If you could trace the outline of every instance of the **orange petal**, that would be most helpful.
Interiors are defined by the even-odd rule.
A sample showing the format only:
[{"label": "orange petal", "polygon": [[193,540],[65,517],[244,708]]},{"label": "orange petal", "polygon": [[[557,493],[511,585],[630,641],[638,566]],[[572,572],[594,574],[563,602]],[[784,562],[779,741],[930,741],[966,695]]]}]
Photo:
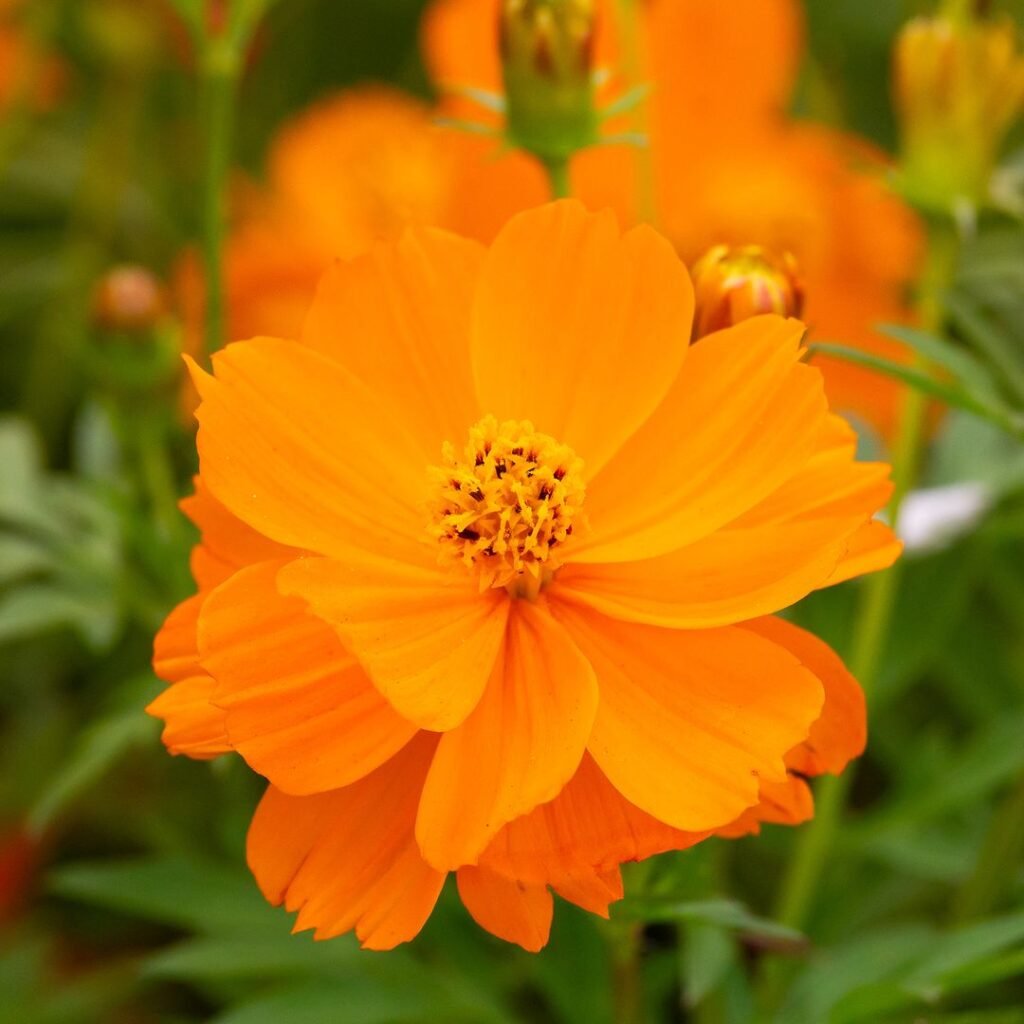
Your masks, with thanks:
[{"label": "orange petal", "polygon": [[607,919],[609,915],[609,905],[623,898],[624,890],[620,871],[617,867],[605,872],[567,879],[553,887],[560,897],[583,909]]},{"label": "orange petal", "polygon": [[[597,900],[597,890],[616,900],[614,878],[621,863],[638,861],[663,851],[685,849],[706,838],[708,832],[692,833],[671,828],[627,801],[609,781],[587,753],[575,775],[554,800],[509,823],[491,840],[479,863],[507,877],[534,884],[550,883],[564,897],[578,903],[577,897]],[[592,910],[588,903],[579,903]]]},{"label": "orange petal", "polygon": [[[812,438],[813,450],[792,473],[754,505],[711,534],[670,553],[641,561],[607,564],[569,564],[558,571],[556,591],[612,617],[675,628],[705,628],[739,622],[783,609],[816,588],[827,586],[852,573],[882,567],[898,553],[898,547],[886,533],[863,534],[873,514],[887,501],[891,491],[887,465],[855,462],[856,439],[850,427],[837,417],[822,417]],[[706,491],[714,496],[710,509],[730,499],[720,498],[711,482]],[[692,500],[701,507],[708,498],[699,487]],[[699,342],[691,362],[707,342]],[[871,547],[859,548],[867,540]]]},{"label": "orange petal", "polygon": [[785,608],[828,582],[847,546],[851,527],[848,519],[829,519],[795,524],[770,524],[758,527],[722,530],[679,550],[644,561],[601,565],[563,565],[550,593],[615,619],[681,629],[704,629],[740,622]]},{"label": "orange petal", "polygon": [[784,754],[807,737],[812,722],[820,715],[823,698],[821,683],[787,651],[745,630],[730,628],[692,632],[631,625],[560,604],[554,610],[594,668],[602,694],[588,749],[603,772],[625,798],[672,827],[695,832],[722,827],[758,801],[759,781],[785,779]]},{"label": "orange petal", "polygon": [[847,538],[839,564],[820,586],[829,586],[860,575],[886,568],[893,563],[902,551],[902,545],[888,525],[868,518],[887,504],[891,496],[890,466],[883,463],[856,462],[857,435],[846,421],[837,416],[830,416],[823,425],[814,454],[801,469],[771,495],[729,526],[729,530],[789,522],[798,527],[803,522],[847,517],[852,531]]},{"label": "orange petal", "polygon": [[211,702],[215,680],[204,674],[184,678],[167,687],[146,709],[147,713],[165,721],[162,740],[169,752],[176,755],[181,754],[198,759],[207,759],[232,750],[225,732],[224,713]]},{"label": "orange petal", "polygon": [[655,0],[647,5],[646,40],[650,55],[652,81],[657,84],[650,99],[655,148],[677,143],[674,152],[681,152],[688,139],[691,148],[686,153],[690,160],[699,159],[693,148],[694,134],[718,136],[741,133],[745,127],[780,115],[788,102],[798,66],[802,30],[800,5],[794,0],[733,0],[727,5],[690,0]]},{"label": "orange petal", "polygon": [[480,419],[472,379],[469,348],[469,320],[474,290],[484,251],[479,244],[433,229],[409,229],[396,245],[382,245],[348,263],[337,263],[322,278],[303,330],[303,341],[344,365],[357,378],[401,407],[428,460],[438,461],[445,440],[461,446],[470,427]]},{"label": "orange petal", "polygon": [[164,721],[163,741],[169,752],[204,759],[231,750],[225,730],[223,712],[211,703],[214,682],[203,670],[199,661],[197,645],[197,623],[206,595],[197,594],[178,605],[170,614],[155,639],[153,665],[156,675],[170,684],[146,709],[148,713]]},{"label": "orange petal", "polygon": [[430,72],[442,87],[473,87],[499,92],[502,87],[498,45],[498,27],[500,12],[498,0],[434,0],[425,10],[422,29],[424,56]]},{"label": "orange petal", "polygon": [[[319,272],[334,258],[349,258],[369,249],[379,239],[395,240],[409,224],[442,224],[449,196],[448,162],[428,104],[400,90],[379,85],[363,85],[324,96],[293,118],[276,134],[267,162],[273,195],[280,207],[279,222],[320,254]],[[278,249],[294,261],[301,248],[291,238],[284,245],[278,232]]]},{"label": "orange petal", "polygon": [[423,516],[419,506],[427,483],[422,452],[402,425],[402,410],[363,385],[342,367],[308,347],[267,338],[230,345],[214,356],[215,378],[192,366],[200,396],[198,445],[202,478],[218,502],[260,533],[280,543],[328,554],[346,554],[356,542],[385,548],[396,558],[422,560]]},{"label": "orange petal", "polygon": [[856,462],[857,435],[846,421],[832,414],[821,423],[810,457],[779,486],[742,516],[732,521],[729,526],[743,527],[796,520],[831,518],[850,515],[853,523],[862,523],[886,504],[891,495],[890,467],[883,463]]},{"label": "orange petal", "polygon": [[339,788],[360,779],[389,759],[414,736],[417,728],[398,715],[387,703],[344,647],[333,629],[309,611],[303,600],[278,594],[275,580],[283,562],[270,562],[242,569],[213,593],[203,606],[199,630],[203,666],[217,681],[214,701],[224,710],[226,729],[233,746],[253,768],[286,793],[305,794]]},{"label": "orange petal", "polygon": [[506,225],[488,252],[481,275],[473,316],[472,343],[474,371],[481,408],[499,419],[524,419],[576,450],[592,476],[655,409],[668,390],[686,354],[694,296],[687,273],[669,243],[646,226],[621,234],[611,213],[588,214],[578,202],[563,201],[520,214]]},{"label": "orange petal", "polygon": [[708,337],[694,347],[664,402],[588,486],[587,506],[590,528],[573,555],[574,561],[615,562],[648,558],[680,548],[735,519],[784,484],[809,459],[827,410],[819,372],[798,363],[804,327],[799,321],[763,315]]},{"label": "orange petal", "polygon": [[233,573],[244,566],[260,562],[296,556],[301,551],[277,543],[264,536],[236,517],[214,498],[200,476],[194,478],[195,493],[180,501],[181,509],[201,532],[202,543],[192,550],[192,571],[201,590],[211,589],[230,577]]},{"label": "orange petal", "polygon": [[759,803],[745,812],[737,819],[721,829],[716,830],[715,834],[724,838],[736,838],[759,833],[762,824],[799,825],[811,819],[814,813],[813,797],[807,784],[798,776],[790,774],[782,782],[762,782]]},{"label": "orange petal", "polygon": [[505,646],[478,706],[460,727],[443,735],[426,780],[416,827],[418,841],[427,861],[444,870],[474,863],[492,836],[505,824],[555,797],[577,770],[590,733],[598,697],[592,668],[543,605],[517,600],[510,614]]},{"label": "orange petal", "polygon": [[553,913],[553,899],[545,886],[530,886],[508,879],[482,868],[468,866],[459,869],[457,876],[458,891],[463,903],[477,924],[498,937],[518,945],[530,952],[537,952],[547,944]]},{"label": "orange petal", "polygon": [[903,544],[888,525],[874,519],[860,527],[850,538],[845,552],[841,560],[824,585],[829,586],[866,574],[888,568],[898,559],[903,550]]},{"label": "orange petal", "polygon": [[198,657],[197,638],[197,626],[199,614],[207,594],[196,594],[182,602],[171,611],[154,640],[153,667],[155,674],[165,682],[172,683],[202,672]]},{"label": "orange petal", "polygon": [[419,855],[412,833],[416,804],[425,771],[434,746],[434,739],[425,736],[412,742],[388,763],[355,784],[332,792],[303,797],[288,796],[270,786],[257,810],[248,834],[248,863],[265,897],[275,905],[284,902],[289,911],[300,910],[295,931],[314,928],[316,938],[323,939],[354,930],[364,948],[389,949],[416,936],[429,916],[442,887],[444,875],[431,869]]},{"label": "orange petal", "polygon": [[812,725],[808,738],[786,756],[788,767],[805,775],[815,775],[825,772],[840,774],[851,759],[863,753],[866,742],[866,711],[863,691],[841,660],[827,644],[812,634],[775,616],[744,623],[741,628],[755,633],[786,649],[817,677],[823,686],[825,699],[820,718]]},{"label": "orange petal", "polygon": [[283,568],[277,581],[282,593],[300,597],[345,640],[381,693],[401,715],[425,729],[444,731],[459,725],[479,702],[504,637],[509,600],[503,589],[480,593],[470,579],[435,568],[421,569],[384,558],[352,557],[344,564],[327,559],[301,559]]}]

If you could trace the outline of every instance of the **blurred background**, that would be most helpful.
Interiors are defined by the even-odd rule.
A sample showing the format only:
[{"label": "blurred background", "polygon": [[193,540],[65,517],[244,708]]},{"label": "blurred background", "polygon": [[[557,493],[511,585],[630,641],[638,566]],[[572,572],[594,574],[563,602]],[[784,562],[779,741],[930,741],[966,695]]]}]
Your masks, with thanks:
[{"label": "blurred background", "polygon": [[[144,706],[161,690],[149,666],[152,636],[170,607],[188,593],[192,528],[174,509],[194,470],[193,436],[181,394],[179,352],[188,346],[187,254],[202,237],[204,163],[196,48],[183,19],[163,0],[6,0],[0,4],[0,1022],[15,1024],[378,1024],[429,1022],[611,1022],[619,939],[639,936],[650,1021],[1018,1024],[1024,1020],[1024,449],[1018,436],[961,407],[942,415],[908,519],[912,542],[871,707],[871,738],[803,934],[773,921],[781,876],[800,831],[771,827],[737,843],[717,840],[638,868],[626,889],[633,894],[607,924],[561,904],[547,951],[530,956],[478,930],[449,891],[417,941],[390,954],[361,954],[351,936],[321,944],[290,933],[289,916],[265,905],[245,867],[243,838],[261,786],[236,758],[210,764],[168,757]],[[432,96],[417,39],[422,0],[278,0],[254,32],[240,83],[232,163],[259,182],[269,144],[284,121],[320,97],[369,80]],[[889,71],[894,36],[907,18],[929,6],[894,0],[806,0],[807,43],[792,104],[794,115],[849,129],[891,152],[897,143]],[[1005,212],[983,216],[965,242],[952,288],[953,342],[982,353],[1017,416],[1024,403],[1024,227]],[[796,617],[843,652],[858,593],[852,583],[804,601]],[[770,1012],[758,1006],[751,978],[766,971],[779,977]],[[1005,148],[1009,167],[1024,168],[1019,125]],[[1021,21],[1024,3],[993,5]]]}]

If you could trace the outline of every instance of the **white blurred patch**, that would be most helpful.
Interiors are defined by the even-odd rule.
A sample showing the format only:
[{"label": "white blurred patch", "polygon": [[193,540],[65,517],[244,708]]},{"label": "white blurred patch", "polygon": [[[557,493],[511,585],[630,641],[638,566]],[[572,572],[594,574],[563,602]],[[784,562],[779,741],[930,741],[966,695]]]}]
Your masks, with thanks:
[{"label": "white blurred patch", "polygon": [[978,482],[967,482],[912,491],[904,500],[900,513],[897,533],[909,551],[933,551],[947,546],[956,538],[970,529],[985,513],[992,504],[994,496],[991,487]]}]

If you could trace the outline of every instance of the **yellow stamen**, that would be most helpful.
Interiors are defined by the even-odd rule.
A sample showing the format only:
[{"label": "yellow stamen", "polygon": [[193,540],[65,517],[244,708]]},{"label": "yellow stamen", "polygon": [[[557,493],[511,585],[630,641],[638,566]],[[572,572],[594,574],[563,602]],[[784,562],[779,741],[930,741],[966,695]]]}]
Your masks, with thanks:
[{"label": "yellow stamen", "polygon": [[437,489],[431,504],[430,535],[439,542],[439,558],[443,564],[461,564],[478,576],[480,588],[506,587],[512,595],[534,598],[564,559],[566,545],[580,524],[580,508],[584,498],[583,463],[569,447],[536,430],[530,421],[507,421],[500,423],[490,414],[472,428],[461,460],[450,442],[443,444],[441,465],[430,470]]}]

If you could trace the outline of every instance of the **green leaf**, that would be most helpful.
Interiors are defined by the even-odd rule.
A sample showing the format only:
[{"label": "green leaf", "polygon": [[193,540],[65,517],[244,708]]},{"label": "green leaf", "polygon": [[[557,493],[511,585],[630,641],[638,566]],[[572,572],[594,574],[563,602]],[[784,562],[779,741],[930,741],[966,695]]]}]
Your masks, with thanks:
[{"label": "green leaf", "polygon": [[799,932],[770,920],[758,917],[737,901],[724,899],[681,902],[671,902],[652,899],[644,900],[629,900],[621,910],[620,917],[647,922],[680,922],[711,925],[740,933],[748,940],[759,941],[766,945],[776,947],[780,945],[801,948],[806,946],[807,939]]},{"label": "green leaf", "polygon": [[75,971],[58,974],[54,969],[61,955],[53,939],[27,932],[18,931],[12,936],[7,932],[0,953],[0,1024],[107,1024],[118,1017],[118,1011],[135,985],[136,963],[107,957],[93,965],[83,964]]},{"label": "green leaf", "polygon": [[868,985],[854,991],[837,1003],[828,1019],[833,1024],[875,1024],[883,1015],[902,1009],[934,1005],[947,996],[1011,976],[1024,965],[1024,949],[1018,949],[1009,957],[997,958],[1007,947],[1020,946],[1024,938],[1024,912],[939,935],[925,945],[921,960],[911,964],[884,983]]},{"label": "green leaf", "polygon": [[14,417],[2,417],[0,421],[0,466],[4,467],[0,475],[0,520],[6,520],[16,523],[31,523],[36,519],[41,500],[42,478],[42,449],[36,434],[27,422]]},{"label": "green leaf", "polygon": [[1024,951],[1024,912],[1019,912],[953,931],[941,936],[928,953],[901,982],[906,989],[917,994],[923,999],[933,1001],[952,991],[956,991],[970,975],[970,969],[982,964],[1011,947],[1022,947],[1018,952]]},{"label": "green leaf", "polygon": [[322,1024],[329,1021],[333,1024],[431,1024],[442,1021],[446,1024],[510,1024],[514,1019],[495,1006],[475,999],[467,999],[448,989],[441,980],[419,974],[408,975],[404,972],[373,970],[370,964],[374,954],[364,954],[368,962],[362,973],[353,973],[342,982],[316,982],[288,987],[229,1010],[213,1020],[211,1024]]},{"label": "green leaf", "polygon": [[12,535],[0,535],[0,587],[9,586],[27,577],[52,569],[54,565],[53,558],[46,548],[34,539],[11,534]]},{"label": "green leaf", "polygon": [[137,706],[108,715],[92,723],[82,731],[70,756],[39,798],[29,815],[29,828],[38,834],[44,831],[62,811],[87,789],[95,784],[133,747],[155,740],[159,725],[154,719],[146,715],[140,702]]},{"label": "green leaf", "polygon": [[1010,409],[1000,402],[991,402],[973,395],[963,388],[936,378],[923,370],[905,365],[847,346],[828,343],[816,343],[810,346],[810,353],[832,356],[878,372],[901,381],[925,394],[989,420],[1015,436],[1024,437],[1024,416]]},{"label": "green leaf", "polygon": [[310,934],[291,935],[287,928],[282,927],[279,934],[252,934],[246,933],[190,939],[154,955],[146,961],[143,972],[147,976],[177,979],[196,982],[282,980],[299,976],[336,975],[343,966],[363,956],[354,943],[343,939],[329,942],[315,942]]},{"label": "green leaf", "polygon": [[980,351],[1000,375],[1007,387],[1016,397],[1020,403],[1024,405],[1024,354],[1019,351],[1013,340],[997,327],[968,295],[955,290],[946,297],[945,308],[954,326],[976,350]]},{"label": "green leaf", "polygon": [[111,603],[96,600],[96,595],[77,594],[52,583],[39,583],[23,586],[0,597],[0,644],[32,637],[66,627],[77,629],[89,644],[98,650],[112,642],[118,627],[118,609]]},{"label": "green leaf", "polygon": [[928,485],[946,485],[970,481],[980,482],[990,487],[1000,496],[1024,488],[1024,448],[1015,440],[989,422],[955,410],[945,420],[933,446],[927,481]]},{"label": "green leaf", "polygon": [[956,755],[945,759],[943,776],[929,778],[930,785],[925,790],[915,787],[888,802],[879,812],[857,824],[847,826],[847,842],[869,842],[887,831],[903,832],[912,826],[976,804],[984,799],[997,787],[1024,770],[1024,745],[1019,741],[1024,729],[1024,717],[1018,711],[996,721]]},{"label": "green leaf", "polygon": [[844,998],[862,988],[891,980],[916,960],[923,945],[931,938],[932,933],[925,925],[909,924],[889,927],[874,933],[866,934],[845,945],[823,950],[810,961],[792,986],[786,1001],[774,1018],[774,1024],[804,1024],[832,1021],[832,1011]]},{"label": "green leaf", "polygon": [[973,395],[996,402],[1000,400],[998,390],[987,369],[965,349],[943,338],[916,328],[891,324],[878,324],[876,330],[911,347],[928,361],[946,369]]},{"label": "green leaf", "polygon": [[687,1007],[697,1007],[710,994],[719,987],[735,960],[735,946],[727,930],[721,927],[707,924],[688,923],[683,926],[681,961],[682,987]]},{"label": "green leaf", "polygon": [[275,934],[288,928],[285,916],[265,903],[253,880],[240,872],[235,873],[213,864],[178,858],[141,858],[129,860],[74,864],[57,870],[50,877],[50,888],[59,895],[138,917],[205,933],[258,932]]},{"label": "green leaf", "polygon": [[[549,944],[541,956],[532,959],[530,966],[535,984],[552,1009],[558,1021],[570,1024],[582,1019],[591,1024],[612,1024],[611,1009],[608,1002],[608,979],[613,971],[612,958],[613,943],[608,935],[616,931],[615,925],[605,922],[566,903],[556,905]],[[472,935],[471,940],[477,947],[481,946],[479,935]],[[461,918],[465,911],[459,905],[456,915]],[[460,962],[465,962],[465,954],[459,951]]]}]

